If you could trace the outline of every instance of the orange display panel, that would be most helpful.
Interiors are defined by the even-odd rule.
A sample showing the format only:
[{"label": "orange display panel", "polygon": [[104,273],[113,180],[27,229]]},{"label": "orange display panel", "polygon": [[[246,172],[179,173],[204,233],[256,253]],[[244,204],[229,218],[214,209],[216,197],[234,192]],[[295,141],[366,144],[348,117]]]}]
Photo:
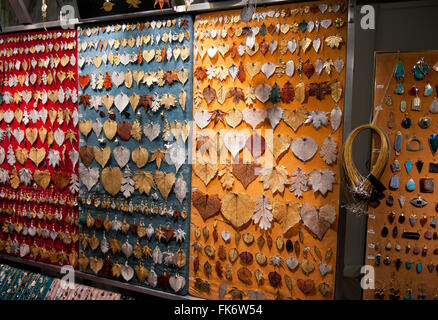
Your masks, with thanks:
[{"label": "orange display panel", "polygon": [[[194,49],[194,104],[191,227],[191,239],[189,285],[191,295],[209,299],[277,299],[332,299],[334,294],[340,178],[338,150],[342,143],[342,121],[344,98],[347,22],[346,3],[337,1],[325,1],[256,8],[255,17],[247,24],[240,20],[240,10],[203,14],[196,17]],[[256,162],[260,165],[261,171],[243,165]],[[232,166],[237,161],[241,166]]]},{"label": "orange display panel", "polygon": [[[434,69],[438,60],[438,52],[421,52],[389,53],[377,53],[375,63],[375,84],[374,107],[381,105],[383,109],[378,113],[375,124],[386,132],[390,142],[390,154],[388,164],[380,180],[388,189],[385,193],[385,197],[377,207],[369,209],[367,244],[365,263],[374,267],[375,283],[376,290],[364,290],[364,299],[433,299],[438,293],[435,288],[437,272],[436,265],[436,226],[436,192],[433,187],[436,158],[433,154],[429,139],[433,135],[437,133],[436,114],[438,107],[435,86],[438,82],[438,73]],[[420,80],[414,76],[413,67],[423,58],[430,71]],[[405,77],[397,81],[393,72],[398,61],[403,64]],[[374,138],[372,160],[376,161],[379,148],[379,138]],[[401,139],[400,149],[395,151],[395,145],[397,134]],[[421,198],[428,203],[420,208]],[[433,137],[431,142],[438,143],[438,137]],[[414,199],[420,202],[414,205],[410,202]]]}]

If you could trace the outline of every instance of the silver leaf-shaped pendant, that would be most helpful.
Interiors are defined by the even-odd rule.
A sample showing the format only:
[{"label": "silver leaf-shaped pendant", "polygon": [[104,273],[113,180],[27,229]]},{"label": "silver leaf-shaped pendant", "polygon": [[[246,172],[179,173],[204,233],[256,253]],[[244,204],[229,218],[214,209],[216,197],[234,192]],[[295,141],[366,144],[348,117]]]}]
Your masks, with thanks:
[{"label": "silver leaf-shaped pendant", "polygon": [[167,150],[167,154],[169,155],[170,160],[169,164],[174,164],[176,169],[175,173],[177,173],[180,168],[184,163],[187,156],[186,152],[185,147],[179,147],[175,145],[173,147]]},{"label": "silver leaf-shaped pendant", "polygon": [[161,131],[161,128],[159,123],[146,123],[143,128],[143,131],[145,135],[151,142],[158,137]]},{"label": "silver leaf-shaped pendant", "polygon": [[99,136],[102,130],[103,126],[99,119],[95,119],[97,120],[92,124],[92,129],[95,134],[98,139],[99,137]]},{"label": "silver leaf-shaped pendant", "polygon": [[170,286],[176,293],[180,291],[184,288],[186,282],[184,278],[184,277],[181,276],[177,274],[178,275],[172,276],[169,279],[169,284]]},{"label": "silver leaf-shaped pendant", "polygon": [[81,164],[79,166],[79,177],[82,183],[86,187],[89,192],[98,181],[100,176],[99,169],[98,167],[88,168]]},{"label": "silver leaf-shaped pendant", "polygon": [[266,76],[267,79],[269,79],[274,73],[276,69],[276,65],[270,62],[266,62],[261,68],[262,73]]},{"label": "silver leaf-shaped pendant", "polygon": [[157,283],[157,275],[155,271],[154,270],[153,266],[152,266],[147,277],[147,281],[150,286],[152,287],[156,287]]},{"label": "silver leaf-shaped pendant", "polygon": [[330,19],[325,19],[321,21],[321,26],[326,29],[328,29],[332,23],[332,20]]},{"label": "silver leaf-shaped pendant", "polygon": [[291,149],[294,155],[299,159],[304,162],[305,162],[313,158],[313,157],[316,153],[318,149],[318,145],[314,139],[310,137],[301,137],[294,140],[291,145]]},{"label": "silver leaf-shaped pendant", "polygon": [[334,133],[340,126],[342,119],[342,110],[336,105],[332,110],[330,114],[330,123],[333,130],[332,132]]},{"label": "silver leaf-shaped pendant", "polygon": [[47,120],[48,112],[45,108],[42,108],[39,112],[39,117],[44,125]]},{"label": "silver leaf-shaped pendant", "polygon": [[109,244],[106,238],[105,234],[104,232],[103,237],[100,243],[100,248],[103,254],[106,254],[109,250]]},{"label": "silver leaf-shaped pendant", "polygon": [[294,53],[297,47],[297,43],[295,39],[292,37],[288,42],[287,46],[289,50],[292,54]]},{"label": "silver leaf-shaped pendant", "polygon": [[128,282],[129,281],[133,278],[134,274],[134,272],[133,268],[128,265],[128,261],[126,261],[124,265],[121,268],[120,272],[124,280]]},{"label": "silver leaf-shaped pendant", "polygon": [[313,41],[313,47],[316,53],[318,53],[319,49],[320,49],[321,41],[319,37],[318,36],[317,34],[315,38]]},{"label": "silver leaf-shaped pendant", "polygon": [[163,255],[158,245],[156,245],[155,249],[154,249],[152,257],[155,264],[162,264],[163,262]]},{"label": "silver leaf-shaped pendant", "polygon": [[335,68],[338,73],[339,74],[340,74],[344,67],[344,62],[339,56],[334,62],[333,64]]},{"label": "silver leaf-shaped pendant", "polygon": [[77,194],[79,191],[79,180],[78,176],[74,173],[73,172],[70,178],[70,184],[69,189],[72,194]]},{"label": "silver leaf-shaped pendant", "polygon": [[261,83],[263,84],[258,85],[255,90],[255,95],[257,99],[263,103],[264,103],[267,101],[268,101],[272,88],[267,84],[265,83]]},{"label": "silver leaf-shaped pendant", "polygon": [[336,140],[330,136],[323,141],[323,142],[320,147],[320,155],[323,160],[329,165],[330,165],[336,162],[338,150]]},{"label": "silver leaf-shaped pendant", "polygon": [[319,57],[316,62],[315,65],[315,70],[318,76],[319,78],[320,76],[320,75],[323,69],[324,68],[323,63],[320,57]]},{"label": "silver leaf-shaped pendant", "polygon": [[95,95],[91,95],[90,98],[90,109],[96,109],[94,110],[98,111],[100,105],[101,107],[102,103],[102,96]]},{"label": "silver leaf-shaped pendant", "polygon": [[332,185],[337,183],[336,179],[334,178],[335,174],[336,173],[328,169],[321,170],[315,169],[308,174],[309,176],[309,185],[311,185],[314,193],[319,192],[325,197],[327,193],[327,192],[332,191]]},{"label": "silver leaf-shaped pendant", "polygon": [[130,150],[127,148],[123,146],[119,146],[113,149],[113,154],[114,158],[119,166],[122,168],[127,165],[130,159]]},{"label": "silver leaf-shaped pendant", "polygon": [[69,158],[72,163],[73,168],[75,168],[76,164],[77,164],[79,157],[79,152],[77,150],[73,149],[72,148],[69,152]]},{"label": "silver leaf-shaped pendant", "polygon": [[1,146],[0,149],[0,163],[1,165],[4,161],[6,156],[5,151]]},{"label": "silver leaf-shaped pendant", "polygon": [[258,125],[259,124],[265,120],[267,113],[265,109],[259,108],[260,109],[254,108],[245,108],[242,112],[243,116],[243,120],[249,124],[255,129]]},{"label": "silver leaf-shaped pendant", "polygon": [[149,224],[147,228],[146,229],[146,235],[148,239],[149,240],[150,240],[154,233],[154,229],[152,225],[153,224]]},{"label": "silver leaf-shaped pendant", "polygon": [[58,166],[61,159],[60,155],[58,150],[56,150],[50,149],[48,154],[47,158],[49,161],[49,165],[54,168],[55,168]]},{"label": "silver leaf-shaped pendant", "polygon": [[63,145],[65,137],[65,133],[59,127],[54,133],[54,139],[55,141],[58,145],[60,147]]},{"label": "silver leaf-shaped pendant", "polygon": [[168,251],[167,252],[163,252],[163,262],[165,266],[172,266],[173,264],[174,254]]},{"label": "silver leaf-shaped pendant", "polygon": [[181,173],[175,183],[174,188],[174,192],[177,198],[182,205],[185,198],[186,198],[187,190],[187,185],[185,180]]},{"label": "silver leaf-shaped pendant", "polygon": [[320,111],[311,111],[310,113],[309,111],[307,118],[304,123],[307,124],[312,123],[314,128],[317,130],[323,125],[325,127],[327,127],[328,123],[328,119],[327,116],[328,112]]},{"label": "silver leaf-shaped pendant", "polygon": [[325,4],[321,4],[320,3],[319,8],[321,12],[322,13],[326,13],[324,12],[328,9],[328,5],[324,3]]},{"label": "silver leaf-shaped pendant", "polygon": [[40,113],[34,109],[29,113],[29,119],[31,120],[33,124],[37,124],[36,123],[40,118]]},{"label": "silver leaf-shaped pendant", "polygon": [[128,258],[132,255],[133,251],[133,247],[132,246],[129,242],[127,238],[125,242],[121,247],[121,250],[124,255]]},{"label": "silver leaf-shaped pendant", "polygon": [[278,46],[278,42],[276,40],[272,39],[269,43],[269,46],[268,47],[271,54],[273,54],[276,50]]},{"label": "silver leaf-shaped pendant", "polygon": [[275,105],[267,109],[267,116],[270,122],[272,128],[274,131],[276,127],[282,118],[283,114],[283,109],[280,107]]},{"label": "silver leaf-shaped pendant", "polygon": [[315,26],[315,25],[313,21],[313,19],[312,19],[308,22],[307,26],[307,30],[310,34],[312,32]]},{"label": "silver leaf-shaped pendant", "polygon": [[194,113],[193,116],[195,122],[200,129],[204,129],[210,123],[211,119],[211,113],[204,109],[203,110],[199,110]]},{"label": "silver leaf-shaped pendant", "polygon": [[229,68],[228,70],[231,77],[232,77],[233,81],[234,81],[237,75],[239,70],[238,66],[237,66],[233,63]]},{"label": "silver leaf-shaped pendant", "polygon": [[246,141],[247,140],[246,135],[242,132],[235,132],[228,130],[225,134],[223,138],[224,143],[225,147],[229,150],[233,158],[236,158],[240,151],[245,147]]},{"label": "silver leaf-shaped pendant", "polygon": [[25,186],[29,186],[31,183],[33,178],[32,173],[30,170],[30,169],[25,168],[21,168],[19,171],[19,173],[20,183],[24,185]]},{"label": "silver leaf-shaped pendant", "polygon": [[242,43],[241,43],[238,48],[238,50],[237,50],[239,55],[242,56],[243,56],[243,55],[246,51],[245,45]]},{"label": "silver leaf-shaped pendant", "polygon": [[294,73],[295,69],[295,67],[294,63],[292,59],[290,59],[286,64],[286,68],[285,73],[290,77],[292,77]]},{"label": "silver leaf-shaped pendant", "polygon": [[120,190],[125,197],[125,198],[129,198],[134,191],[134,187],[135,183],[133,179],[132,178],[132,174],[128,165],[126,167],[123,173],[123,177],[121,181],[121,188]]}]

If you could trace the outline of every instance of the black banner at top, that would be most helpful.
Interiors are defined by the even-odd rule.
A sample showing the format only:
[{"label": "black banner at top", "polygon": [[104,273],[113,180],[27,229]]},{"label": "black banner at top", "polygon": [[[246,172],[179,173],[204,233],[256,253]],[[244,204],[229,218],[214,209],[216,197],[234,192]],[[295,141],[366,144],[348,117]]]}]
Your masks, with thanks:
[{"label": "black banner at top", "polygon": [[161,9],[167,9],[172,7],[172,0],[77,0],[80,18],[83,19],[94,18],[102,16],[107,16],[123,14],[128,14],[138,12],[155,10],[160,11]]}]

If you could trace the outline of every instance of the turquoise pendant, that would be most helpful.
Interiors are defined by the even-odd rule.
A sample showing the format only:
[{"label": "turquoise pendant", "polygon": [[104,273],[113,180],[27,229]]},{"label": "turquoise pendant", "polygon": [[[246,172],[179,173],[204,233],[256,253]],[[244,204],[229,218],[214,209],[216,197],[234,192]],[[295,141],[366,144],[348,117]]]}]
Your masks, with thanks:
[{"label": "turquoise pendant", "polygon": [[429,138],[429,142],[432,153],[435,157],[435,155],[438,149],[438,134],[432,134]]},{"label": "turquoise pendant", "polygon": [[405,112],[407,108],[407,104],[405,100],[402,100],[400,106],[400,110],[401,112]]},{"label": "turquoise pendant", "polygon": [[406,184],[406,189],[409,191],[414,191],[416,187],[416,185],[413,179],[411,178]]},{"label": "turquoise pendant", "polygon": [[409,160],[405,162],[405,166],[407,173],[409,173],[413,166],[413,163]]},{"label": "turquoise pendant", "polygon": [[410,270],[413,264],[412,262],[406,262],[405,264],[407,269]]},{"label": "turquoise pendant", "polygon": [[431,84],[429,83],[427,83],[424,88],[424,96],[426,97],[430,96],[433,92],[433,88]]},{"label": "turquoise pendant", "polygon": [[404,85],[402,84],[398,84],[396,89],[395,92],[395,93],[400,95],[404,93]]},{"label": "turquoise pendant", "polygon": [[425,62],[423,56],[416,64],[412,69],[414,77],[418,80],[421,80],[425,78],[426,76],[430,71],[430,69],[426,62]]},{"label": "turquoise pendant", "polygon": [[400,60],[397,64],[394,76],[395,76],[395,79],[400,82],[403,81],[405,76],[404,67],[403,63]]},{"label": "turquoise pendant", "polygon": [[422,271],[422,263],[420,262],[421,263],[417,263],[416,268],[417,273],[421,273]]}]

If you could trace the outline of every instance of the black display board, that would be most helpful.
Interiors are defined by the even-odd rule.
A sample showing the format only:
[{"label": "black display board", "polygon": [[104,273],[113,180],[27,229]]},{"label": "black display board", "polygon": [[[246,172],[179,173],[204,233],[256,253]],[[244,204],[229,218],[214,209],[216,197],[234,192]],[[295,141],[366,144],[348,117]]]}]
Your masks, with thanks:
[{"label": "black display board", "polygon": [[[77,3],[79,11],[79,15],[81,19],[95,18],[101,16],[107,16],[123,14],[127,14],[145,11],[150,11],[155,10],[158,12],[161,10],[158,2],[163,1],[163,9],[173,8],[173,0],[101,0],[77,0]],[[104,5],[108,9],[106,10],[104,9]],[[107,11],[110,7],[111,11]],[[106,4],[104,3],[113,3],[111,4]]]}]

